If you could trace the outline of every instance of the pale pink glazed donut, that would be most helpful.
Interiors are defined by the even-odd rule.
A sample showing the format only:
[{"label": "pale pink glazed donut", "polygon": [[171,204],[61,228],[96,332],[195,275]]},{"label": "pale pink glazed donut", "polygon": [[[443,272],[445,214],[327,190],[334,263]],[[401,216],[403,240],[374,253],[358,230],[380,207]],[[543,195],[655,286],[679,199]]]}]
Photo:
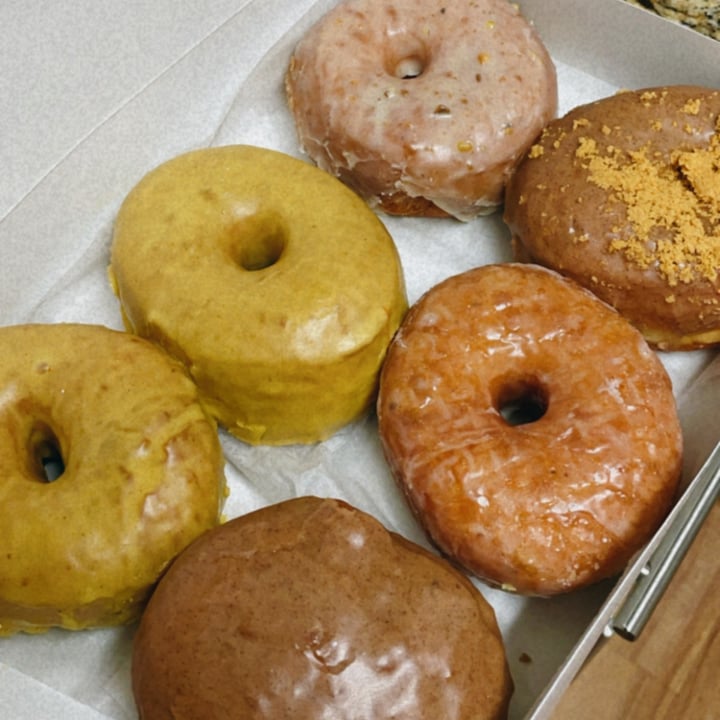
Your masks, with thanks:
[{"label": "pale pink glazed donut", "polygon": [[[431,289],[410,311],[392,343],[382,372],[378,409],[380,434],[389,464],[417,517],[438,546],[472,573],[494,585],[525,594],[551,595],[576,589],[617,574],[660,525],[674,498],[680,474],[682,438],[669,378],[660,361],[637,330],[589,291],[549,270],[532,265],[507,264],[482,267],[451,278]],[[520,419],[511,417],[513,408],[522,410]]]},{"label": "pale pink glazed donut", "polygon": [[340,3],[307,32],[294,50],[286,77],[286,90],[302,148],[320,167],[344,181],[372,205],[394,215],[453,216],[464,221],[493,211],[502,201],[503,187],[513,168],[557,110],[557,84],[554,64],[536,32],[515,5],[505,0],[348,0]]}]

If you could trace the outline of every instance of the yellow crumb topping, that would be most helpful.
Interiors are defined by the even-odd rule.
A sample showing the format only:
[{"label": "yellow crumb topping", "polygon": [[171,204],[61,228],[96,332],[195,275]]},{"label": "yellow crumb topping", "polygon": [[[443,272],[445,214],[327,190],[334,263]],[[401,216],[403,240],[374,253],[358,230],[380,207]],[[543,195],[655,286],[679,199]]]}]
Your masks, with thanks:
[{"label": "yellow crumb topping", "polygon": [[643,105],[648,106],[652,103],[651,102],[657,98],[657,93],[654,91],[644,91],[640,96],[640,100]]},{"label": "yellow crumb topping", "polygon": [[682,110],[684,113],[692,115],[698,115],[700,110],[701,103],[701,99],[696,99],[692,100],[688,100],[685,104]]},{"label": "yellow crumb topping", "polygon": [[669,163],[650,151],[647,147],[634,152],[625,152],[616,147],[599,148],[596,139],[580,137],[576,155],[588,172],[589,181],[607,191],[612,199],[625,204],[631,233],[615,227],[617,237],[610,242],[609,251],[622,253],[628,262],[641,268],[655,267],[670,286],[691,282],[700,278],[714,281],[720,270],[720,117],[716,125],[716,130],[707,147],[673,153]]},{"label": "yellow crumb topping", "polygon": [[534,144],[530,149],[528,154],[530,159],[541,157],[544,153],[544,147],[539,144]]},{"label": "yellow crumb topping", "polygon": [[720,117],[717,123],[717,130],[711,140],[709,148],[705,151],[696,151],[676,152],[674,159],[683,177],[700,201],[709,207],[717,222],[720,215]]}]

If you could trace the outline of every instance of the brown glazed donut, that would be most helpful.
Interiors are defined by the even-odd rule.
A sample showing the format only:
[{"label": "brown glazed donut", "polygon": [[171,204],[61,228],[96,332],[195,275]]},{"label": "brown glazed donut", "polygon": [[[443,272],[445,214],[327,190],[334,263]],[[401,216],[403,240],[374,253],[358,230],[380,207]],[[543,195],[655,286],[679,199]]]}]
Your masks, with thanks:
[{"label": "brown glazed donut", "polygon": [[417,517],[440,548],[479,577],[502,588],[528,594],[550,595],[569,591],[617,574],[655,531],[671,505],[680,475],[682,440],[670,380],[662,364],[635,328],[591,293],[550,270],[533,265],[507,264],[482,267],[450,278],[431,289],[411,309],[391,345],[382,373],[378,409],[380,434],[388,462]]},{"label": "brown glazed donut", "polygon": [[339,3],[305,34],[293,52],[286,78],[288,99],[303,150],[323,169],[340,178],[373,206],[395,215],[452,216],[464,221],[493,211],[501,204],[503,187],[512,169],[557,110],[557,82],[554,64],[532,25],[522,16],[517,6],[505,0],[347,0]]},{"label": "brown glazed donut", "polygon": [[684,350],[720,343],[720,94],[720,90],[688,86],[674,86],[624,92],[574,109],[563,118],[549,123],[508,184],[504,218],[512,233],[516,258],[545,265],[573,278],[619,310],[659,349]]},{"label": "brown glazed donut", "polygon": [[371,517],[339,500],[302,497],[258,510],[208,532],[179,557],[159,585],[143,617],[134,644],[132,668],[133,689],[141,720],[188,718],[207,720],[232,717],[247,720],[291,718],[295,720],[481,720],[506,717],[512,684],[493,610],[470,581],[445,561],[386,529]]}]

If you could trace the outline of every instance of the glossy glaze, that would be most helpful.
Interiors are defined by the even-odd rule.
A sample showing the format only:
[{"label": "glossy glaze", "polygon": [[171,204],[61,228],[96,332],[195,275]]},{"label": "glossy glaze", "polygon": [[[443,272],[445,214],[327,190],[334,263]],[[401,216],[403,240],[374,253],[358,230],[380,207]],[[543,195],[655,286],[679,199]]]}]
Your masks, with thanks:
[{"label": "glossy glaze", "polygon": [[507,175],[556,110],[557,94],[554,64],[531,25],[520,14],[517,6],[503,0],[466,0],[450,3],[439,0],[378,2],[374,0],[351,0],[338,4],[297,44],[285,81],[302,148],[321,167],[341,178],[373,204],[399,214],[436,214],[438,210],[466,221],[498,207]]},{"label": "glossy glaze", "polygon": [[479,720],[505,717],[511,688],[502,642],[492,609],[463,575],[439,558],[389,532],[369,516],[341,502],[307,497],[271,506],[232,521],[205,535],[177,560],[154,594],[136,637],[132,666],[134,692],[141,720],[157,720],[168,717],[213,720],[233,715],[247,719],[344,720]]},{"label": "glossy glaze", "polygon": [[249,443],[282,444],[322,440],[366,410],[375,395],[378,371],[389,342],[406,309],[404,281],[395,245],[383,225],[361,200],[338,181],[309,164],[274,151],[245,146],[229,146],[196,151],[174,158],[148,174],[131,192],[119,212],[114,233],[110,274],[129,329],[162,345],[187,366],[211,414],[234,435]]},{"label": "glossy glaze", "polygon": [[[415,512],[439,546],[481,578],[517,592],[547,595],[572,590],[618,572],[636,549],[648,539],[669,508],[679,478],[682,442],[670,381],[659,360],[632,326],[585,290],[553,272],[535,266],[510,264],[485,267],[451,278],[432,289],[412,308],[391,346],[382,375],[378,407],[380,431],[388,462]],[[504,412],[514,399],[542,407],[539,419],[519,424],[505,419]]]},{"label": "glossy glaze", "polygon": [[[73,629],[122,623],[137,619],[149,590],[166,566],[189,542],[217,522],[224,491],[223,460],[214,422],[207,417],[198,401],[196,389],[180,365],[145,340],[97,326],[60,324],[5,327],[0,330],[0,516],[0,636],[20,631],[37,632],[55,626]],[[65,472],[49,483],[41,463],[49,448],[61,455]]]}]

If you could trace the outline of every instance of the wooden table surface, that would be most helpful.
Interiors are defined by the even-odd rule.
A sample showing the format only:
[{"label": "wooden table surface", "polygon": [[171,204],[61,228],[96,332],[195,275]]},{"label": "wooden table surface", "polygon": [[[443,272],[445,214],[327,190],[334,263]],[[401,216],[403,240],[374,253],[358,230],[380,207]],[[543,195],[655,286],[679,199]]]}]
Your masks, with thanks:
[{"label": "wooden table surface", "polygon": [[552,717],[556,720],[720,720],[720,504],[716,504],[642,634],[635,642],[627,642],[616,635],[601,642],[566,693]]}]

